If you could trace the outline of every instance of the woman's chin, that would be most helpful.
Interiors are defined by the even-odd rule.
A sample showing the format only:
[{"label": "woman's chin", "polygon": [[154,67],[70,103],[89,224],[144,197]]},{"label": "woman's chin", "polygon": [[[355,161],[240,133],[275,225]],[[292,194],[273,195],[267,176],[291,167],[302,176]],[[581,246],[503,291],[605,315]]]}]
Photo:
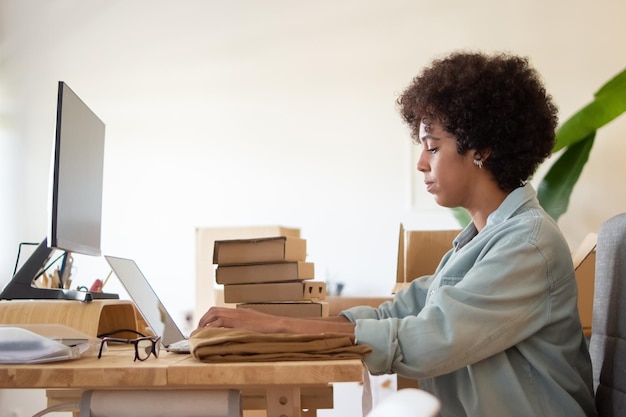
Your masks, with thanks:
[{"label": "woman's chin", "polygon": [[442,203],[445,203],[445,200],[441,198],[441,196],[437,194],[432,194],[434,200],[437,205],[444,207],[447,207]]},{"label": "woman's chin", "polygon": [[453,204],[452,203],[441,196],[437,195],[434,195],[434,200],[436,203],[438,205],[445,208],[452,208],[457,206]]}]

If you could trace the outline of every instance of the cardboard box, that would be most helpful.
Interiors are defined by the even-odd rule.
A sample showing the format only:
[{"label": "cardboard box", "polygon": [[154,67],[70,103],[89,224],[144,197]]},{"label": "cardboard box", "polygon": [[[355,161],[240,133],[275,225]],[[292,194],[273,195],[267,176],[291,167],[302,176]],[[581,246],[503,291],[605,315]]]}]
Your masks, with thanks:
[{"label": "cardboard box", "polygon": [[215,241],[214,248],[213,263],[221,265],[231,265],[257,263],[266,263],[290,261],[302,261],[306,260],[306,240],[291,236],[275,236],[271,237],[242,239],[232,239]]},{"label": "cardboard box", "polygon": [[317,281],[307,281],[303,282],[270,283],[252,284],[224,285],[224,299],[225,303],[260,303],[286,301],[308,301],[306,300],[319,301],[324,300],[326,296],[326,286],[325,282]]},{"label": "cardboard box", "polygon": [[278,225],[263,225],[261,226],[206,227],[198,227],[195,232],[196,240],[196,291],[194,315],[194,323],[197,323],[202,316],[210,307],[221,303],[221,289],[215,287],[215,268],[212,262],[215,240],[238,239],[260,237],[283,236],[289,236],[300,237],[300,229],[287,227]]},{"label": "cardboard box", "polygon": [[392,292],[395,293],[408,286],[412,280],[421,276],[433,274],[440,262],[444,254],[448,252],[453,246],[453,241],[461,230],[405,230],[401,223],[400,228],[398,251],[397,277],[395,286]]},{"label": "cardboard box", "polygon": [[574,265],[578,290],[578,308],[583,330],[586,336],[591,336],[595,277],[595,264],[596,256],[595,251],[597,243],[597,234],[591,232],[585,238],[578,248],[573,252],[572,257]]},{"label": "cardboard box", "polygon": [[300,261],[289,262],[258,264],[232,265],[219,265],[216,269],[216,282],[219,284],[237,284],[294,281],[314,279],[314,264],[310,262]]},{"label": "cardboard box", "polygon": [[320,302],[291,302],[269,303],[251,303],[237,304],[236,308],[246,308],[272,315],[288,317],[297,317],[301,318],[308,317],[329,317],[329,303],[325,301]]}]

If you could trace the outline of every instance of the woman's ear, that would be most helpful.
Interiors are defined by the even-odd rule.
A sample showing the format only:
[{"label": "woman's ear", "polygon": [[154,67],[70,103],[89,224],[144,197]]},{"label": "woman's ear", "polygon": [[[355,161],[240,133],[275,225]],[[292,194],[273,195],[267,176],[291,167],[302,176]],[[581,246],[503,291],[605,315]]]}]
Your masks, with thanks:
[{"label": "woman's ear", "polygon": [[473,159],[475,160],[486,161],[489,157],[491,153],[491,148],[484,148],[486,149],[478,150],[474,150],[474,154]]}]

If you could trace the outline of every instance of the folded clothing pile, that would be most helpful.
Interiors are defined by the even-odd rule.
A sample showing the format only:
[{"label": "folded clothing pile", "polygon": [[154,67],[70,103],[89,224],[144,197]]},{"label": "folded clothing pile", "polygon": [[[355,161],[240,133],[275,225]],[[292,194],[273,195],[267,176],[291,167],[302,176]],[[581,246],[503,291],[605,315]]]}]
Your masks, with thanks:
[{"label": "folded clothing pile", "polygon": [[327,333],[323,334],[304,334],[276,333],[268,334],[242,329],[216,328],[207,327],[197,329],[190,335],[190,345],[192,355],[199,360],[205,362],[246,362],[312,360],[352,359],[361,359],[371,351],[371,347],[364,345],[354,345],[348,335]]}]

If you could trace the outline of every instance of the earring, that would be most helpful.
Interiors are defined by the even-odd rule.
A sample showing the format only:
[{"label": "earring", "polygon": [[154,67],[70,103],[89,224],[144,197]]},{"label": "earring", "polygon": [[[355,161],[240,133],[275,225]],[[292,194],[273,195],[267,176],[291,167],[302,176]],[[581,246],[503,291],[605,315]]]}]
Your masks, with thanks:
[{"label": "earring", "polygon": [[481,159],[474,159],[473,162],[479,169],[482,169],[483,167],[483,160]]}]

